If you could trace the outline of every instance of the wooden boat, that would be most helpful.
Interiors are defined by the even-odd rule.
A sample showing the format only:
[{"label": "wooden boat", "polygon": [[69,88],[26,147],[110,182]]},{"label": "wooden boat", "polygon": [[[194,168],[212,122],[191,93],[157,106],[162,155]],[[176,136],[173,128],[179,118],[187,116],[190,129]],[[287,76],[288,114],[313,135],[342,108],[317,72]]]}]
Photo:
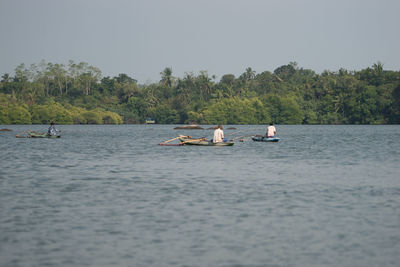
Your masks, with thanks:
[{"label": "wooden boat", "polygon": [[27,130],[26,135],[22,135],[23,133],[18,134],[17,133],[16,138],[61,138],[61,135],[49,135],[46,133],[40,133],[33,131],[28,131]]},{"label": "wooden boat", "polygon": [[189,145],[206,146],[233,146],[234,144],[234,142],[230,142],[228,141],[226,142],[214,143],[210,141],[204,140],[189,140],[184,142],[184,145]]},{"label": "wooden boat", "polygon": [[264,136],[256,135],[251,137],[253,141],[260,142],[277,142],[281,139],[280,138],[276,137],[269,138]]},{"label": "wooden boat", "polygon": [[187,145],[208,146],[233,146],[234,144],[235,143],[231,141],[227,141],[216,143],[211,142],[213,141],[208,140],[205,138],[196,138],[187,137],[183,137],[179,138],[182,144]]},{"label": "wooden boat", "polygon": [[[179,146],[188,145],[207,146],[233,146],[235,142],[231,141],[226,141],[219,143],[213,143],[212,140],[208,140],[204,137],[200,138],[192,138],[192,136],[185,136],[181,135],[177,137],[160,143],[159,145],[164,146]],[[178,139],[181,142],[177,144],[172,144],[168,142],[170,142]]]},{"label": "wooden boat", "polygon": [[61,138],[61,135],[49,135],[46,133],[45,133],[29,132],[30,138]]}]

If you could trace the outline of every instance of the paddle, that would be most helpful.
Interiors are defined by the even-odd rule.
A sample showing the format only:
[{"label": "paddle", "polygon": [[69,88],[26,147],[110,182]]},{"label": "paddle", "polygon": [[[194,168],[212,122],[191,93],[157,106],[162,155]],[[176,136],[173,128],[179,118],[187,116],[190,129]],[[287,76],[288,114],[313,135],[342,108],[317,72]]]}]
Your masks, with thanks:
[{"label": "paddle", "polygon": [[162,142],[158,145],[163,145],[167,144],[167,143],[175,140],[181,138],[191,138],[191,136],[187,136],[179,135],[178,137],[168,140]]},{"label": "paddle", "polygon": [[[228,136],[239,133],[240,132],[253,130],[255,129],[243,129],[245,130],[241,130],[230,133],[225,135],[225,137]],[[254,134],[252,135],[245,135],[238,137],[237,137],[233,139],[231,139],[232,141],[238,139],[242,138],[243,137],[254,136]]]},{"label": "paddle", "polygon": [[226,136],[228,136],[239,133],[239,132],[243,132],[245,130],[238,130],[240,131],[236,131],[225,135]]},{"label": "paddle", "polygon": [[166,141],[161,142],[161,145],[163,143],[167,143],[177,139],[181,137],[177,137]]},{"label": "paddle", "polygon": [[255,135],[245,135],[243,136],[237,137],[230,140],[231,141],[232,141],[239,139],[247,137],[246,138],[246,139]]}]

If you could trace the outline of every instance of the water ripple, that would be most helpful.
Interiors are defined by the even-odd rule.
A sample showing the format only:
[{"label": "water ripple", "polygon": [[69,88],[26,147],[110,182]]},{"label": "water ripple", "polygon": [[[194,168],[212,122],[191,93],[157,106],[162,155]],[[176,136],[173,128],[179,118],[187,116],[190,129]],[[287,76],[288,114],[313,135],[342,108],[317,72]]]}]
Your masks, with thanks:
[{"label": "water ripple", "polygon": [[[0,148],[4,151],[0,156],[0,266],[240,266],[396,266],[400,260],[400,181],[398,177],[398,162],[400,158],[400,126],[278,126],[281,143],[238,142],[232,147],[168,147],[156,146],[159,142],[180,134],[211,136],[211,131],[177,133],[171,125],[132,125],[108,126],[62,126],[64,137],[58,140],[25,140],[9,135],[0,137]],[[234,126],[255,133],[265,132],[264,126]],[[6,126],[19,132],[23,126]],[[38,125],[31,128],[40,132],[42,126]]]}]

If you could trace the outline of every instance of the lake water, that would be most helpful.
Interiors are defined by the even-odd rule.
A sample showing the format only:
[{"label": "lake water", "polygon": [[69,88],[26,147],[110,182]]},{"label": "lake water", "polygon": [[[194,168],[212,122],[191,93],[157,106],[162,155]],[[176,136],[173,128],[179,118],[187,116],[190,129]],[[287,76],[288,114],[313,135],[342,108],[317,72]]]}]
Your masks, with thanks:
[{"label": "lake water", "polygon": [[[48,126],[3,126],[14,131],[0,133],[0,266],[286,266],[400,266],[400,126],[300,126],[276,125],[280,143],[236,142],[233,147],[157,146],[160,142],[182,134],[197,137],[212,137],[212,130],[174,130],[174,125],[57,126],[62,132],[62,139],[17,139],[14,134],[28,129],[46,132]],[[237,130],[224,130],[229,137],[251,134],[265,134],[266,126],[237,125]]]}]

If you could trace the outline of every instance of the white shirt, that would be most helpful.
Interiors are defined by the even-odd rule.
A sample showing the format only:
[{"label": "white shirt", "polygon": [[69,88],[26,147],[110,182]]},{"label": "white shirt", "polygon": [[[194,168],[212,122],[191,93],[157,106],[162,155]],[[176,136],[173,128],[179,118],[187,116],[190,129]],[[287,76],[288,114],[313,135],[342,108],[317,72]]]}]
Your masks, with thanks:
[{"label": "white shirt", "polygon": [[276,132],[276,128],[272,125],[270,125],[267,129],[267,137],[271,137],[275,136]]},{"label": "white shirt", "polygon": [[218,128],[214,131],[213,143],[223,142],[224,137],[224,133],[223,133],[222,129]]}]

